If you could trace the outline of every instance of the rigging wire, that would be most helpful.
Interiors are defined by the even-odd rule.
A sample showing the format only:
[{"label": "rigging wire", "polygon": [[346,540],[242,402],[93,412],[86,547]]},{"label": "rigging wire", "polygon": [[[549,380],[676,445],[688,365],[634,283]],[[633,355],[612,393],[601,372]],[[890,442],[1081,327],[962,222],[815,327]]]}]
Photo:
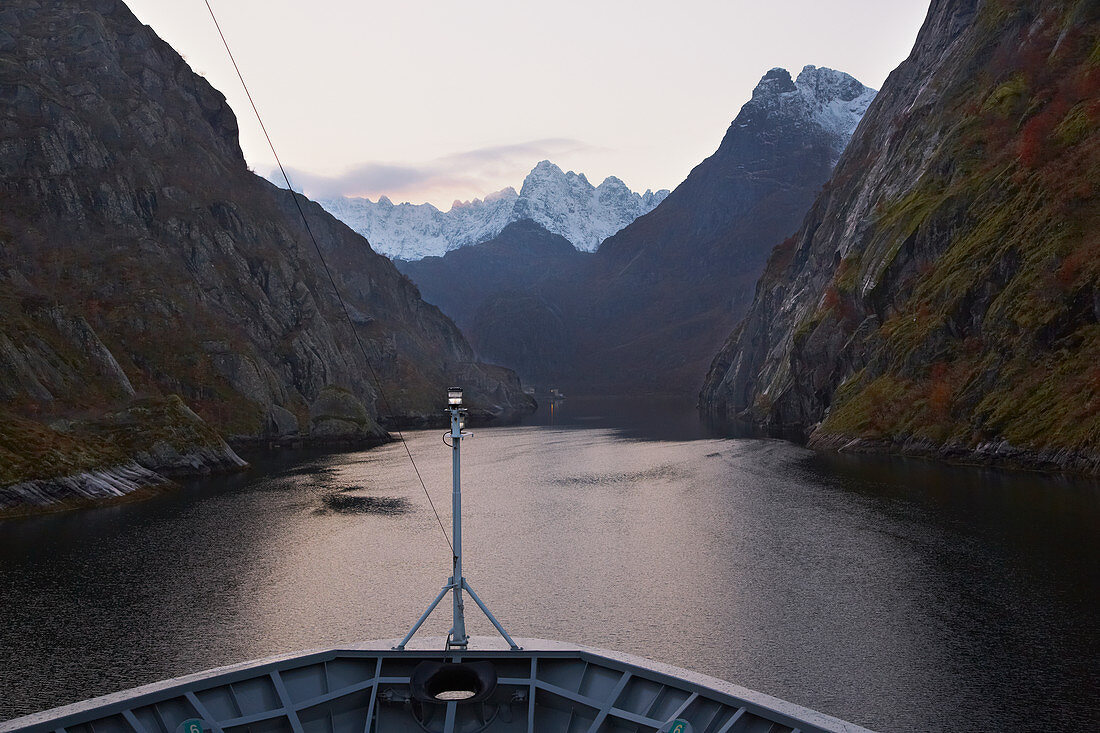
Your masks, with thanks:
[{"label": "rigging wire", "polygon": [[[220,25],[208,0],[203,0],[206,6],[266,139],[288,189],[321,262],[326,275],[336,295],[349,326],[363,356],[386,410],[392,416],[394,411],[386,395],[381,382],[358,332],[317,240],[310,227],[308,220],[299,200],[299,195],[295,192],[255,103]],[[401,430],[394,428],[397,434],[438,523],[445,540],[454,558],[454,547],[437,510]]]}]

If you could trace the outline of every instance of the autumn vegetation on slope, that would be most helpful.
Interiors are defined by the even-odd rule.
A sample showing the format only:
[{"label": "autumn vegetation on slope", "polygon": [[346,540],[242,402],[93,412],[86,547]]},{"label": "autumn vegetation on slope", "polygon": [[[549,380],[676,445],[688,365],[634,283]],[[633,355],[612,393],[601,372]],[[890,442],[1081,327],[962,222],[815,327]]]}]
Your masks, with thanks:
[{"label": "autumn vegetation on slope", "polygon": [[[836,389],[831,409],[814,437],[836,436],[966,447],[999,441],[1034,451],[1100,453],[1100,188],[1100,24],[1095,3],[1052,4],[1035,11],[1035,3],[1003,1],[984,3],[976,22],[988,29],[989,45],[972,50],[980,72],[943,99],[941,114],[955,120],[924,176],[901,198],[876,204],[875,235],[869,247],[841,262],[811,321],[801,324],[796,340],[828,317],[854,333],[880,288],[905,293],[898,307],[888,309],[880,327],[877,355]],[[882,274],[898,256],[919,258],[907,282],[887,282]],[[913,252],[917,239],[942,241],[942,252]]]}]

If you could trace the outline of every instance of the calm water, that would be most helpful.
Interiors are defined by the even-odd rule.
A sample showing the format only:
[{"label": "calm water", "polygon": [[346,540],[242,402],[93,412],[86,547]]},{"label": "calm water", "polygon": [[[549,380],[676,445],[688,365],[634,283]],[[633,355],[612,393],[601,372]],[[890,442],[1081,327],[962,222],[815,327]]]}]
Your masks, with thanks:
[{"label": "calm water", "polygon": [[[778,441],[721,439],[705,435],[689,409],[570,401],[522,426],[481,429],[464,446],[467,577],[513,634],[569,640],[626,651],[705,672],[881,730],[1100,730],[1100,490],[1096,484],[893,460],[826,458]],[[247,475],[201,483],[137,504],[0,524],[0,719],[166,677],[280,652],[402,635],[449,573],[449,552],[399,444],[364,453],[261,458]],[[406,435],[442,511],[449,508],[449,455],[439,429]],[[445,635],[448,616],[440,611],[425,631]],[[471,616],[471,633],[492,633],[482,618]]]}]

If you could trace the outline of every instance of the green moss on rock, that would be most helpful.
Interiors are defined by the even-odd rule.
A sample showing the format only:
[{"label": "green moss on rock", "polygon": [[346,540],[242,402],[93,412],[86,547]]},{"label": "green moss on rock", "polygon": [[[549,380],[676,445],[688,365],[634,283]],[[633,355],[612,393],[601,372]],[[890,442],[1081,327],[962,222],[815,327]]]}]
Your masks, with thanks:
[{"label": "green moss on rock", "polygon": [[0,485],[8,485],[30,480],[56,478],[102,467],[116,465],[127,460],[126,452],[107,440],[99,437],[62,432],[35,421],[24,419],[6,411],[0,411]]},{"label": "green moss on rock", "polygon": [[174,395],[164,398],[146,398],[135,400],[123,409],[111,411],[96,417],[55,421],[52,426],[24,418],[7,411],[0,411],[0,485],[57,478],[88,471],[110,468],[135,461],[159,471],[164,466],[147,464],[158,462],[157,456],[192,456],[198,454],[224,461],[227,467],[240,465],[217,432],[184,404],[181,398]]},{"label": "green moss on rock", "polygon": [[983,114],[994,114],[1006,118],[1012,114],[1018,114],[1020,103],[1026,99],[1027,87],[1026,77],[1021,73],[1017,73],[1012,78],[994,89],[986,99],[981,110]]},{"label": "green moss on rock", "polygon": [[[916,444],[953,450],[997,443],[1041,455],[1100,456],[1100,205],[1100,119],[1097,22],[1076,26],[1062,41],[1045,25],[1047,36],[1038,35],[1011,61],[1025,67],[993,84],[992,91],[982,93],[980,85],[964,85],[957,100],[944,99],[941,118],[924,121],[928,128],[946,130],[924,175],[891,202],[878,205],[870,245],[857,253],[877,264],[879,280],[892,273],[892,306],[880,330],[881,346],[866,359],[874,365],[847,377],[833,392],[829,412],[815,434],[833,446],[855,437],[876,445]],[[829,288],[849,291],[850,270],[845,259],[836,270]],[[1014,16],[1026,3],[992,3],[986,12]],[[796,328],[796,343],[811,325],[808,321]]]}]

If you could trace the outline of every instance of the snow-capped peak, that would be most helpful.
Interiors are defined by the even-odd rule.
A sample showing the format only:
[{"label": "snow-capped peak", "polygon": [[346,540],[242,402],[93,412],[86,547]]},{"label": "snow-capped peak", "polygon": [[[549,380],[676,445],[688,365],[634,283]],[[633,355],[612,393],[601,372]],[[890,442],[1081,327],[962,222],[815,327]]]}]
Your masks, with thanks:
[{"label": "snow-capped peak", "polygon": [[318,200],[324,208],[366,237],[376,251],[395,258],[413,260],[435,255],[494,237],[510,222],[531,218],[550,231],[566,238],[580,250],[594,251],[603,240],[658,205],[670,192],[647,190],[644,195],[633,192],[617,177],[609,176],[598,186],[593,186],[583,173],[565,172],[549,160],[539,162],[526,177],[518,194],[512,186],[468,202],[456,200],[449,211],[441,212],[429,204],[414,205],[406,203],[395,206],[384,196],[376,203],[364,198],[335,198]]},{"label": "snow-capped peak", "polygon": [[754,90],[751,101],[744,106],[733,127],[746,127],[755,119],[760,118],[761,113],[809,121],[817,125],[829,138],[832,144],[835,162],[843,151],[871,102],[877,93],[846,73],[823,67],[806,65],[795,79],[783,68],[773,68],[764,75]]},{"label": "snow-capped peak", "polygon": [[824,129],[841,141],[838,156],[855,130],[877,92],[844,72],[807,65],[797,77],[795,84],[811,106],[813,119]]}]

